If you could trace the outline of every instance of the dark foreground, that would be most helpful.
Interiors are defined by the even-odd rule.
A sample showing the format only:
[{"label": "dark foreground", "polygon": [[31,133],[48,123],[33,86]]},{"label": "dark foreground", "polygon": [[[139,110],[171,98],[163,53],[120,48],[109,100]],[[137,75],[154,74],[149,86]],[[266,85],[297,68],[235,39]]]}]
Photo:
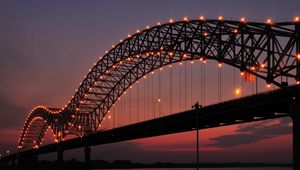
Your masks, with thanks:
[{"label": "dark foreground", "polygon": [[[95,160],[90,162],[90,168],[93,169],[129,169],[152,168],[196,168],[197,166],[196,164],[186,163],[163,163],[159,162],[150,164],[138,163],[134,163],[130,161],[126,160],[117,160],[112,162],[108,162],[100,160]],[[73,160],[65,161],[63,165],[62,164],[60,169],[58,163],[59,162],[53,161],[39,161],[36,165],[32,166],[32,169],[41,170],[56,170],[61,169],[68,170],[80,170],[87,169],[85,163],[81,162],[74,159]],[[224,168],[251,167],[292,167],[292,164],[267,163],[200,163],[199,166],[201,168]],[[16,165],[10,165],[3,169],[15,170],[13,169],[24,169],[23,167],[19,167]]]}]

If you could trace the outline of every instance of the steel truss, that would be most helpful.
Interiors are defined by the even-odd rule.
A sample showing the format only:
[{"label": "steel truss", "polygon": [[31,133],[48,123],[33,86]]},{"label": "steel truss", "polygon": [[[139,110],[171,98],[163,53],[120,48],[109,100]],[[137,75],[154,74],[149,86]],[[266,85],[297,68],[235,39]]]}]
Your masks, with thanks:
[{"label": "steel truss", "polygon": [[297,22],[286,22],[270,24],[264,23],[215,20],[193,20],[191,21],[182,21],[155,26],[137,33],[129,37],[117,45],[104,55],[94,66],[87,75],[66,107],[62,109],[47,109],[43,107],[38,107],[31,112],[27,119],[19,141],[19,147],[23,149],[32,146],[39,145],[48,127],[51,127],[58,141],[62,140],[64,136],[69,134],[82,135],[87,135],[96,131],[104,118],[114,104],[128,88],[141,78],[145,76],[149,73],[157,69],[177,62],[181,62],[189,60],[204,60],[208,59],[218,61],[252,74],[266,81],[282,88],[288,85],[288,80],[293,79],[300,82],[300,67],[299,63],[300,59],[300,24]]}]

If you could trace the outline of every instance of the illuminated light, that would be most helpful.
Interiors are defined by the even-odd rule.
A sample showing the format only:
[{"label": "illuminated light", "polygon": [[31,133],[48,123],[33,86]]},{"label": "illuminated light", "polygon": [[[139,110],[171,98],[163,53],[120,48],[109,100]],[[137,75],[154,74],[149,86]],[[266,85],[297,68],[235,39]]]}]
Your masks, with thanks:
[{"label": "illuminated light", "polygon": [[184,54],[183,57],[186,58],[187,58],[187,54]]},{"label": "illuminated light", "polygon": [[300,81],[295,82],[299,85],[300,83]]},{"label": "illuminated light", "polygon": [[173,56],[173,52],[169,52],[169,55],[172,56]]},{"label": "illuminated light", "polygon": [[218,67],[221,68],[222,67],[222,63],[218,63]]},{"label": "illuminated light", "polygon": [[160,26],[162,24],[159,22],[157,22],[157,25]]},{"label": "illuminated light", "polygon": [[242,22],[246,22],[246,21],[245,17],[243,17],[239,20]]},{"label": "illuminated light", "polygon": [[223,20],[223,16],[219,16],[218,19],[219,20]]},{"label": "illuminated light", "polygon": [[108,115],[108,119],[111,119],[111,117],[112,116]]},{"label": "illuminated light", "polygon": [[118,99],[119,100],[121,100],[120,96]]},{"label": "illuminated light", "polygon": [[139,83],[139,80],[137,80],[137,83]]},{"label": "illuminated light", "polygon": [[234,33],[238,33],[238,29],[234,29],[233,33],[234,31]]},{"label": "illuminated light", "polygon": [[75,115],[71,115],[72,118],[75,118]]},{"label": "illuminated light", "polygon": [[255,66],[252,66],[251,69],[253,71],[256,69]]},{"label": "illuminated light", "polygon": [[157,52],[158,57],[160,54],[160,52]]},{"label": "illuminated light", "polygon": [[123,40],[121,39],[118,41],[123,42]]},{"label": "illuminated light", "polygon": [[240,74],[242,76],[244,76],[245,72],[243,71],[241,71]]},{"label": "illuminated light", "polygon": [[144,77],[145,80],[147,77],[146,75],[142,77]]},{"label": "illuminated light", "polygon": [[100,79],[103,79],[103,76],[100,76]]},{"label": "illuminated light", "polygon": [[193,64],[194,64],[194,63],[193,59],[190,63]]},{"label": "illuminated light", "polygon": [[260,66],[261,68],[265,68],[265,64],[261,64]]},{"label": "illuminated light", "polygon": [[154,71],[152,71],[151,74],[154,74]]},{"label": "illuminated light", "polygon": [[207,62],[207,60],[203,60],[203,63],[206,64]]},{"label": "illuminated light", "polygon": [[296,56],[297,60],[300,60],[300,54],[297,54]]},{"label": "illuminated light", "polygon": [[105,51],[106,55],[108,52],[109,51]]},{"label": "illuminated light", "polygon": [[172,66],[170,63],[169,65],[170,69]]},{"label": "illuminated light", "polygon": [[169,23],[173,23],[174,22],[172,18],[169,20]]},{"label": "illuminated light", "polygon": [[237,95],[237,96],[241,94],[241,89],[240,88],[236,88],[235,91],[235,95]]},{"label": "illuminated light", "polygon": [[180,62],[179,65],[182,65],[182,62]]},{"label": "illuminated light", "polygon": [[141,56],[137,55],[135,56],[138,58]]},{"label": "illuminated light", "polygon": [[131,61],[131,58],[126,59],[129,61]]},{"label": "illuminated light", "polygon": [[272,24],[272,19],[268,18],[270,19],[267,19],[267,22],[266,20],[267,24]]},{"label": "illuminated light", "polygon": [[160,71],[164,70],[162,69],[164,68],[160,67]]},{"label": "illuminated light", "polygon": [[129,38],[132,36],[129,34],[126,36]]},{"label": "illuminated light", "polygon": [[208,33],[206,32],[204,32],[203,36],[208,36]]},{"label": "illuminated light", "polygon": [[160,50],[163,50],[163,47],[160,47]]},{"label": "illuminated light", "polygon": [[79,124],[78,128],[81,129],[81,126]]},{"label": "illuminated light", "polygon": [[132,89],[132,86],[130,86],[130,89]]},{"label": "illuminated light", "polygon": [[188,17],[184,17],[183,19],[184,21],[188,21]]},{"label": "illuminated light", "polygon": [[101,60],[104,58],[102,56],[98,58]]},{"label": "illuminated light", "polygon": [[149,56],[151,54],[147,53],[146,52],[146,56]]},{"label": "illuminated light", "polygon": [[267,83],[267,88],[270,88],[271,86],[271,84],[269,83]]},{"label": "illuminated light", "polygon": [[158,102],[161,102],[161,99],[159,97]]},{"label": "illuminated light", "polygon": [[299,22],[300,21],[300,17],[298,16],[297,15],[294,19],[294,22]]},{"label": "illuminated light", "polygon": [[151,27],[148,25],[147,24],[146,29],[149,29]]},{"label": "illuminated light", "polygon": [[5,151],[7,152],[5,153],[10,154],[10,151],[8,150]]},{"label": "illuminated light", "polygon": [[112,48],[116,47],[114,46],[116,45],[112,45]]},{"label": "illuminated light", "polygon": [[203,21],[204,19],[205,21],[205,17],[204,16],[200,16],[199,19]]},{"label": "illuminated light", "polygon": [[139,31],[137,28],[136,33],[140,33],[140,29]]},{"label": "illuminated light", "polygon": [[115,64],[114,66],[113,64],[113,68],[116,68]]},{"label": "illuminated light", "polygon": [[107,73],[109,73],[108,69],[106,72]]}]

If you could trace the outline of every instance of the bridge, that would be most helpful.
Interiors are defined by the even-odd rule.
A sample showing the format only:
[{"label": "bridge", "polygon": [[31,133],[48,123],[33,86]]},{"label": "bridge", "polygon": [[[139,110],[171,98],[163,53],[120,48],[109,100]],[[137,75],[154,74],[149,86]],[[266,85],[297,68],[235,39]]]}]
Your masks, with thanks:
[{"label": "bridge", "polygon": [[[298,17],[293,21],[275,23],[269,18],[266,23],[250,22],[243,18],[239,21],[225,20],[221,17],[214,20],[207,20],[202,16],[195,20],[190,20],[186,17],[181,21],[174,22],[172,18],[167,24],[158,23],[152,27],[147,26],[145,30],[137,30],[135,34],[129,35],[125,40],[121,40],[117,45],[113,45],[111,50],[104,53],[89,71],[72,98],[64,108],[48,108],[44,106],[38,106],[31,111],[26,120],[19,141],[19,152],[3,158],[0,161],[2,167],[16,162],[23,167],[34,165],[27,162],[35,162],[39,154],[54,152],[58,152],[58,161],[63,165],[63,150],[85,147],[85,160],[88,170],[90,158],[90,146],[182,132],[262,120],[289,116],[293,119],[294,145],[294,169],[300,169],[300,156],[297,152],[300,144],[299,130],[300,118],[299,86],[300,82],[300,21]],[[153,74],[155,70],[162,71],[164,67],[174,68],[175,62],[186,67],[186,63],[193,64],[198,61],[204,66],[208,61],[214,61],[218,63],[218,103],[204,106],[205,100],[205,70],[201,66],[201,84],[195,84],[201,91],[201,103],[204,107],[176,112],[172,111],[173,92],[171,87],[170,97],[170,114],[157,118],[156,107],[161,102],[161,98],[156,99],[152,98],[148,108],[144,101],[144,111],[150,108],[153,115],[152,119],[143,120],[132,123],[130,115],[132,111],[130,103],[127,118],[123,117],[125,124],[120,123],[118,127],[104,128],[107,120],[111,118],[113,111],[116,118],[123,119],[117,116],[121,109],[114,109],[126,94],[130,95],[133,86],[140,84],[142,80],[158,75],[158,90],[162,84],[160,74]],[[234,69],[239,69],[241,75],[245,81],[258,82],[257,78],[265,81],[268,87],[272,84],[279,89],[273,91],[257,93],[258,86],[256,83],[256,94],[223,102],[222,95],[221,68],[225,64]],[[42,145],[44,136],[48,129],[52,129],[55,139],[53,144]],[[64,140],[68,135],[74,135],[78,138]],[[181,101],[181,75],[180,71],[180,94],[179,98]],[[139,108],[136,115],[142,115]],[[145,84],[144,89],[152,87]],[[171,79],[170,87],[174,84]],[[191,76],[191,85],[194,76]]]}]

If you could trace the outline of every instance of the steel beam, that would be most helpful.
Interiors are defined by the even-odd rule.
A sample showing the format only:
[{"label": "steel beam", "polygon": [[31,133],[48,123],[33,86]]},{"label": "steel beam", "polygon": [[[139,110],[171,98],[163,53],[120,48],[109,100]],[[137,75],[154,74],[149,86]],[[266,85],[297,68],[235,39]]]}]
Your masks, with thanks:
[{"label": "steel beam", "polygon": [[300,99],[295,99],[295,100],[291,102],[290,107],[290,115],[293,121],[293,164],[294,170],[299,170],[300,168]]},{"label": "steel beam", "polygon": [[85,156],[85,168],[86,170],[90,170],[91,169],[90,165],[91,155],[91,148],[88,146],[84,148]]}]

